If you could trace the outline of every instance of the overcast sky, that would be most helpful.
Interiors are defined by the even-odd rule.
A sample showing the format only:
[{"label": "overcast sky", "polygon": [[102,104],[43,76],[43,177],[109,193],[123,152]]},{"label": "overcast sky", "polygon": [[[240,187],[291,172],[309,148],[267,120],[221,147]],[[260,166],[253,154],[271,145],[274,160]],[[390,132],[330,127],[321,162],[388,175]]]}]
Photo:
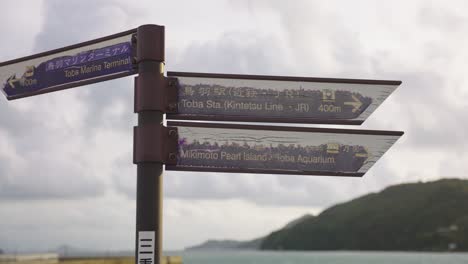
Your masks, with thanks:
[{"label": "overcast sky", "polygon": [[[164,178],[164,249],[179,249],[213,238],[248,239],[263,235],[306,213],[317,213],[330,206],[370,192],[378,191],[392,184],[448,178],[467,178],[468,164],[468,78],[466,73],[468,54],[468,1],[278,1],[246,0],[220,1],[127,1],[121,0],[85,1],[1,1],[0,32],[0,62],[108,35],[150,23],[166,26],[166,70],[179,71],[401,80],[403,84],[364,123],[363,128],[406,131],[404,137],[362,178],[314,177],[275,175],[246,175],[211,173],[166,172]],[[136,166],[132,164],[132,127],[137,123],[133,110],[133,79],[128,77],[111,81],[14,101],[0,100],[0,247],[9,250],[49,250],[65,244],[77,247],[104,250],[134,249]]]}]

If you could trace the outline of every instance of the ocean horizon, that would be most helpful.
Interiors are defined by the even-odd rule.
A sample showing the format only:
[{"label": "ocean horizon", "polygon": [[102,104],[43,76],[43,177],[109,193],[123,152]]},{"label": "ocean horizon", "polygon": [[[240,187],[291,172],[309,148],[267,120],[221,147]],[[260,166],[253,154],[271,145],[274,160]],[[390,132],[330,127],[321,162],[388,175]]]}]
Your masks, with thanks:
[{"label": "ocean horizon", "polygon": [[[181,256],[184,264],[272,264],[356,264],[371,263],[394,264],[468,264],[468,252],[426,252],[404,251],[348,251],[344,250],[332,251],[281,251],[259,250],[169,250],[164,252],[164,256]],[[129,250],[124,250],[120,251],[95,251],[67,252],[70,254],[60,254],[60,258],[106,258],[133,257],[133,251]]]},{"label": "ocean horizon", "polygon": [[228,264],[313,264],[361,264],[366,263],[399,264],[437,264],[441,263],[448,264],[464,264],[468,263],[468,252],[412,252],[380,251],[258,251],[254,250],[236,251],[195,251],[186,250],[182,251],[175,251],[167,252],[168,255],[175,255],[182,256],[184,264],[219,264],[223,263]]},{"label": "ocean horizon", "polygon": [[[181,256],[184,264],[280,264],[361,264],[366,263],[399,264],[468,264],[468,252],[435,252],[423,251],[419,252],[413,251],[349,251],[345,250],[329,251],[282,251],[260,250],[169,250],[163,252],[164,256]],[[67,256],[60,256],[65,258],[84,257],[121,257],[134,255],[132,251],[109,251],[105,252],[84,252],[71,254]]]}]

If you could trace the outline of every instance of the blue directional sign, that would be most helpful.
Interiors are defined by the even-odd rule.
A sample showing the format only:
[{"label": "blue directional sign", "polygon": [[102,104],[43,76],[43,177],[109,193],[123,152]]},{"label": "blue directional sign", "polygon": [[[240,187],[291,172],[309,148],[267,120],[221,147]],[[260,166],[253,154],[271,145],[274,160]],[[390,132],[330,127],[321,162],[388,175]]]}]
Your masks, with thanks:
[{"label": "blue directional sign", "polygon": [[208,120],[254,122],[307,123],[318,123],[356,125],[362,124],[389,95],[400,85],[402,81],[349,79],[298,77],[246,75],[219,74],[176,72],[168,72],[168,76],[178,79],[178,108],[176,113],[168,114],[167,119],[190,120]]},{"label": "blue directional sign", "polygon": [[122,33],[56,50],[30,56],[11,61],[0,63],[0,88],[9,100],[50,92],[130,75],[136,73],[132,61],[136,50],[132,44],[132,36],[135,32],[135,29]]},{"label": "blue directional sign", "polygon": [[166,170],[218,172],[311,175],[357,176],[363,176],[403,134],[403,132],[393,131],[357,130],[292,127],[229,124],[209,123],[180,122],[167,122],[167,126],[178,128],[178,152],[176,165],[166,165]]}]

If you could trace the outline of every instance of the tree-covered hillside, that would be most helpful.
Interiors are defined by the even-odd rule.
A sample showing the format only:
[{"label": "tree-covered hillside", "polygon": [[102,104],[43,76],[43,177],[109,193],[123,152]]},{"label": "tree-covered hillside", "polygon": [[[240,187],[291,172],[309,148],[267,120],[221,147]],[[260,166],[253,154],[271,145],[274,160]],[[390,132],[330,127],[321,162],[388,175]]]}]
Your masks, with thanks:
[{"label": "tree-covered hillside", "polygon": [[447,179],[433,182],[423,183],[405,184],[389,187],[379,193],[366,195],[346,203],[334,206],[324,211],[316,217],[308,218],[292,227],[279,230],[268,235],[261,243],[260,249],[302,250],[393,250],[414,251],[453,250],[468,251],[468,180]]}]

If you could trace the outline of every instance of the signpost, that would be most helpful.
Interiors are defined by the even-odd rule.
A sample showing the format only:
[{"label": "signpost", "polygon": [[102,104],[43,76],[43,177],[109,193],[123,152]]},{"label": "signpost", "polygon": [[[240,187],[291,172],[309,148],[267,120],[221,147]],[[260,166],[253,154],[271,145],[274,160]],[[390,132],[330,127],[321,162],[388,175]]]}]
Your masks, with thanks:
[{"label": "signpost", "polygon": [[400,85],[400,81],[363,80],[216,74],[168,72],[168,77],[164,77],[164,27],[155,25],[144,25],[135,29],[83,43],[22,58],[0,63],[0,88],[8,100],[36,95],[126,76],[138,73],[135,82],[134,112],[138,114],[138,124],[134,129],[134,153],[133,161],[137,166],[137,198],[135,259],[137,264],[162,263],[162,176],[164,163],[167,170],[219,172],[346,176],[363,176],[404,132],[269,126],[175,122],[169,122],[167,127],[163,126],[165,113],[169,119],[297,123],[338,124],[359,125]]},{"label": "signpost", "polygon": [[359,125],[402,83],[398,81],[343,79],[299,77],[217,74],[174,72],[168,72],[168,76],[177,78],[179,83],[178,90],[178,112],[173,114],[168,114],[168,119],[236,121],[295,123],[341,124]]}]

